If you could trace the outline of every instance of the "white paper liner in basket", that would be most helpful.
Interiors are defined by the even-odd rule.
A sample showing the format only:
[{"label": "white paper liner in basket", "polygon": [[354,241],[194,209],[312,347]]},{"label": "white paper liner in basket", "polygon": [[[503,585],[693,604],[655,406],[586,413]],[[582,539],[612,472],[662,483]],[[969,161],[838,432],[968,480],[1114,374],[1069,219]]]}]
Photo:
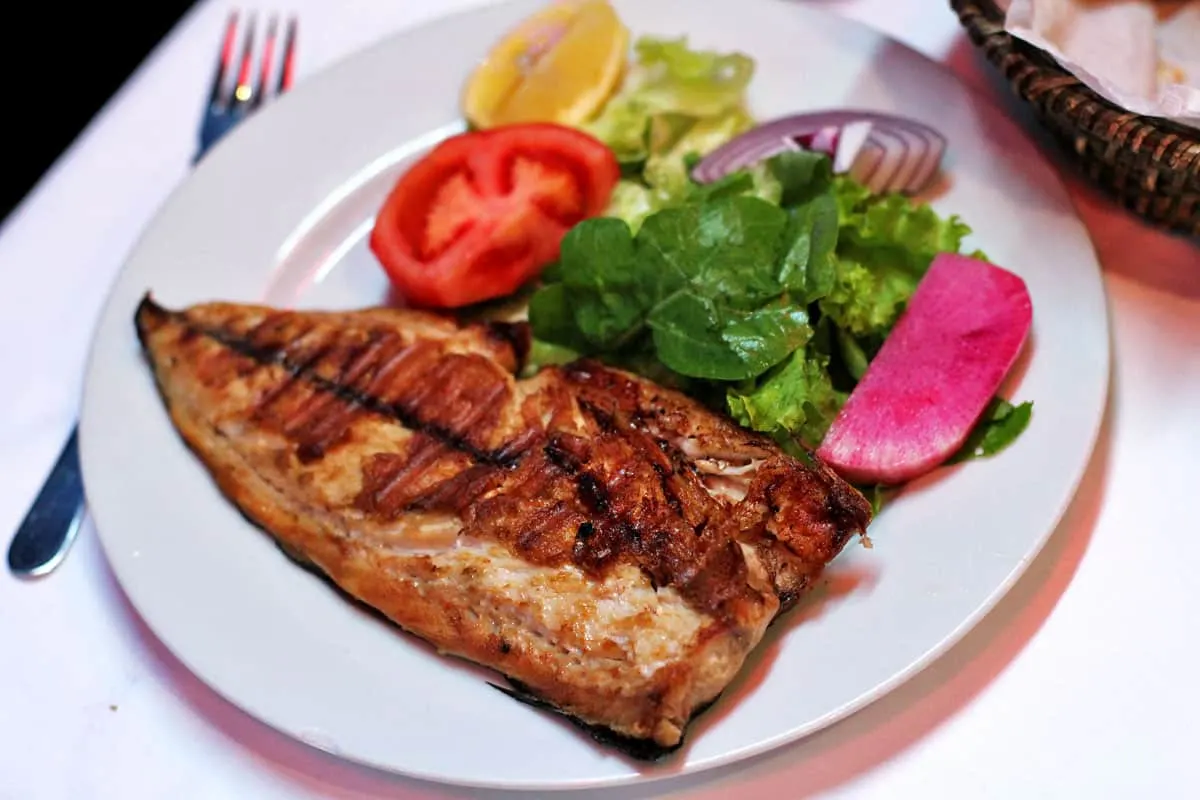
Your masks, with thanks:
[{"label": "white paper liner in basket", "polygon": [[1102,97],[1132,113],[1168,119],[1200,130],[1200,0],[997,0],[1001,8],[1007,7],[1005,30],[1045,52],[1061,66]]}]

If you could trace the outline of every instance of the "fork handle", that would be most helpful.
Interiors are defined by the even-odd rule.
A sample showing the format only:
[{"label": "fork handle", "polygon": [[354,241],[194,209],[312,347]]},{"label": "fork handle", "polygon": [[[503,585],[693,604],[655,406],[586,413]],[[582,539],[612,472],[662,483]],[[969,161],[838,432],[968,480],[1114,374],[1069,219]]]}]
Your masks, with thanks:
[{"label": "fork handle", "polygon": [[229,111],[218,113],[208,110],[205,114],[200,130],[198,147],[192,159],[192,165],[195,166],[207,153],[212,146],[244,119],[245,115],[234,111]]},{"label": "fork handle", "polygon": [[72,430],[50,474],[14,536],[7,555],[10,571],[21,576],[37,576],[51,571],[61,561],[74,538],[82,520],[84,508],[82,479],[78,451],[78,429],[76,425]]}]

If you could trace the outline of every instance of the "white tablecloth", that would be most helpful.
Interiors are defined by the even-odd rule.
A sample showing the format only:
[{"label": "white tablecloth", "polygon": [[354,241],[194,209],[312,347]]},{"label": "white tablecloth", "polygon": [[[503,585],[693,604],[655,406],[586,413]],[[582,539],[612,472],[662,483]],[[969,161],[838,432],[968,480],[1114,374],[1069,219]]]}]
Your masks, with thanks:
[{"label": "white tablecloth", "polygon": [[[601,796],[747,797],[979,798],[1196,796],[1196,749],[1200,742],[1200,638],[1200,538],[1195,510],[1200,492],[1200,247],[1149,230],[1072,180],[1102,260],[1112,304],[1115,362],[1111,404],[1102,442],[1069,517],[1015,589],[959,646],[899,690],[831,729],[747,764],[644,790],[608,792]],[[147,798],[448,797],[460,792],[370,772],[312,751],[246,716],[199,682],[153,638],[124,599],[89,524],[64,565],[50,577],[30,584],[0,574],[0,798]],[[90,331],[114,272],[157,206],[185,174],[227,1],[204,0],[177,26],[0,230],[0,376],[0,533],[14,530],[58,452],[75,414]],[[390,32],[480,0],[291,0],[300,17],[299,79]],[[820,5],[874,25],[930,55],[1015,110],[994,72],[973,51],[944,0],[824,0]]]}]

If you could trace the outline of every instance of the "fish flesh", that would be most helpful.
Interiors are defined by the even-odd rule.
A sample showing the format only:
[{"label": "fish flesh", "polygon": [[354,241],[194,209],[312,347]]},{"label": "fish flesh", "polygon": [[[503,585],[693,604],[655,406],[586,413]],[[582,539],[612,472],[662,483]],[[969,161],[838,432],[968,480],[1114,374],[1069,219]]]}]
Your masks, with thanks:
[{"label": "fish flesh", "polygon": [[584,359],[518,379],[531,339],[526,323],[466,322],[417,310],[380,308],[314,312],[215,302],[170,311],[146,295],[135,313],[137,333],[172,422],[227,498],[293,556],[352,597],[445,653],[487,666],[509,679],[513,695],[554,709],[636,756],[657,757],[681,745],[688,723],[732,681],[773,620],[797,601],[853,536],[864,532],[872,510],[864,497],[815,457],[798,458],[682,394],[627,372]]}]

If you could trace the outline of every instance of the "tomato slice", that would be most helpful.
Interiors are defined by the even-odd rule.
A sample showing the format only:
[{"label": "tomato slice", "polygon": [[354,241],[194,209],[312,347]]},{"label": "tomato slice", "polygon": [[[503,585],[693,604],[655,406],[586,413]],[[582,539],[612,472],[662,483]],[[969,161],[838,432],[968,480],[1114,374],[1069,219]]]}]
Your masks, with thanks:
[{"label": "tomato slice", "polygon": [[457,135],[442,142],[400,178],[379,211],[370,238],[370,248],[407,304],[448,309],[511,294],[558,257],[562,236],[579,221],[603,213],[619,177],[619,166],[610,148],[582,131],[556,124],[534,123],[499,127]]}]

